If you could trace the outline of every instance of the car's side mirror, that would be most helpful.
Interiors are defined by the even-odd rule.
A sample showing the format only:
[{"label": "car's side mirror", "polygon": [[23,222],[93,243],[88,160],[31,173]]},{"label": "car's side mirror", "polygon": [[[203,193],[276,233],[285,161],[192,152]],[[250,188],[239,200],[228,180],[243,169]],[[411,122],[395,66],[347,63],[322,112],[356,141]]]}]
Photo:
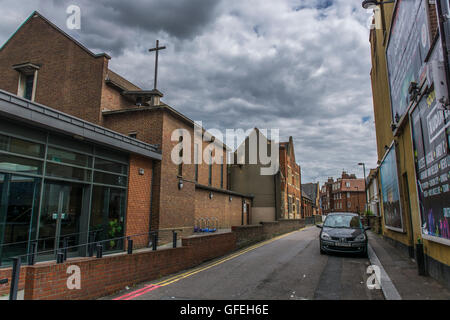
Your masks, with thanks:
[{"label": "car's side mirror", "polygon": [[365,226],[367,227],[364,227],[365,232],[366,231],[371,229],[371,227],[369,226]]},{"label": "car's side mirror", "polygon": [[322,229],[323,227],[323,225],[316,225],[316,227]]}]

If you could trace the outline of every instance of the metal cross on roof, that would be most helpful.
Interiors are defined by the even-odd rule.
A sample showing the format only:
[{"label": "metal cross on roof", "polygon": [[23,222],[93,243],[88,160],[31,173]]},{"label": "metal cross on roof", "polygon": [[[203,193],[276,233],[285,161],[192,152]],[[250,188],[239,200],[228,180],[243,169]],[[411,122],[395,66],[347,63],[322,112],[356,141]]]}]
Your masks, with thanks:
[{"label": "metal cross on roof", "polygon": [[165,46],[159,47],[159,40],[156,40],[156,47],[154,48],[149,49],[149,53],[150,52],[156,51],[155,64],[155,70],[154,85],[154,89],[157,89],[157,79],[158,61],[158,54],[159,50],[167,49],[166,48]]}]

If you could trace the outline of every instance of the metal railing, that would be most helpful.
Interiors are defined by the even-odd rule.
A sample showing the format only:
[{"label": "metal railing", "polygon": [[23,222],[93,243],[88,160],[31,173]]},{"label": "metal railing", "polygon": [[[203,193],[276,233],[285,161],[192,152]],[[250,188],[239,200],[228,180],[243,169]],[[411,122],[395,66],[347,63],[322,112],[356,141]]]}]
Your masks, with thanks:
[{"label": "metal railing", "polygon": [[[45,248],[45,242],[51,240],[59,238],[61,243],[62,240],[64,246],[64,241],[69,241],[66,239],[87,234],[88,236],[88,240],[95,239],[98,233],[104,231],[104,229],[98,229],[96,230],[92,230],[83,232],[67,234],[62,235],[59,237],[53,236],[55,237],[48,237],[35,239],[31,240],[21,241],[17,242],[7,243],[0,245],[0,267],[2,266],[3,256],[2,258],[4,248],[13,246],[17,246],[23,244],[31,244],[28,248],[29,252],[36,252],[38,249],[39,243],[42,242],[44,243],[43,247]],[[58,243],[57,247],[60,247],[60,244]]]},{"label": "metal railing", "polygon": [[[36,245],[32,245],[32,248],[29,253],[8,258],[12,261],[12,270],[11,279],[9,300],[16,300],[18,291],[21,263],[23,258],[26,258],[27,264],[30,265],[34,265],[36,261],[36,256],[42,254],[47,254],[50,258],[53,254],[57,264],[63,263],[67,260],[69,251],[73,249],[85,250],[83,257],[92,257],[95,251],[97,260],[103,258],[105,243],[126,240],[127,245],[126,250],[127,254],[133,254],[134,244],[134,240],[139,237],[148,236],[148,240],[145,247],[149,248],[151,247],[153,251],[156,251],[158,246],[159,234],[165,232],[172,232],[172,247],[177,248],[178,235],[177,231],[182,231],[182,229],[167,229],[165,230],[156,230],[143,233],[124,236],[100,240],[88,241],[86,243],[72,246],[68,246],[67,240],[63,239],[63,246],[60,248],[44,251],[36,252]],[[109,254],[112,254],[125,251],[125,246],[121,246],[122,248],[115,250],[111,250]],[[0,281],[7,283],[9,279],[4,279]],[[51,261],[54,259],[46,260],[47,261]]]}]

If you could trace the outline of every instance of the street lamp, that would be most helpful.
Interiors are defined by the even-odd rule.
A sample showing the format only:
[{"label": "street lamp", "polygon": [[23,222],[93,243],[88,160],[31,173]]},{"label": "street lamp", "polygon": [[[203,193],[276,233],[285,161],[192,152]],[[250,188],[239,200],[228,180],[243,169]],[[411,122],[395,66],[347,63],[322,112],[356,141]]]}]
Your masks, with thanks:
[{"label": "street lamp", "polygon": [[359,163],[358,164],[358,165],[363,166],[364,182],[365,189],[366,203],[366,210],[368,210],[368,204],[367,189],[366,178],[365,163],[361,163],[363,162]]},{"label": "street lamp", "polygon": [[364,0],[362,3],[362,7],[365,9],[375,9],[378,5],[390,3],[394,3],[396,1],[394,0],[383,1],[369,0]]}]

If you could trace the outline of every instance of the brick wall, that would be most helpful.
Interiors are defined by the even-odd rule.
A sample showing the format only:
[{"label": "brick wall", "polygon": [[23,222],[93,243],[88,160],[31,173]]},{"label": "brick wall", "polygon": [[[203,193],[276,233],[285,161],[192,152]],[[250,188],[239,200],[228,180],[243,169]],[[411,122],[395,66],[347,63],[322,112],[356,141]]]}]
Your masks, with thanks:
[{"label": "brick wall", "polygon": [[[70,259],[62,264],[49,263],[32,266],[27,266],[23,268],[26,272],[25,287],[25,300],[38,299],[42,300],[57,299],[69,299],[73,300],[84,299],[93,299],[116,292],[128,286],[155,279],[189,268],[211,259],[228,254],[236,248],[236,236],[232,233],[219,234],[195,237],[182,240],[183,247],[172,249],[135,253],[131,255],[106,256],[101,259],[92,258]],[[66,283],[69,276],[66,272],[69,265],[77,265],[81,271],[81,290],[68,290]]]},{"label": "brick wall", "polygon": [[[238,226],[242,224],[243,198],[238,196],[232,196],[232,200],[230,202],[230,196],[227,194],[217,192],[213,192],[213,199],[209,198],[210,191],[206,190],[197,189],[195,193],[195,218],[215,218],[218,220],[219,228],[230,228],[233,226]],[[251,204],[251,199],[244,199],[247,203]],[[245,220],[243,224],[247,224]]]},{"label": "brick wall", "polygon": [[[133,235],[145,233],[149,231],[150,221],[150,212],[152,180],[152,160],[136,155],[131,155],[130,158],[129,175],[128,198],[127,210],[126,231],[125,235]],[[148,236],[139,236],[134,239],[134,245],[136,248],[145,247],[148,242]],[[144,169],[144,174],[142,175],[138,173],[140,169]]]},{"label": "brick wall", "polygon": [[[187,236],[193,234],[195,210],[195,187],[194,183],[185,181],[182,190],[178,188],[179,181],[178,174],[178,165],[172,162],[171,157],[172,150],[179,142],[170,140],[173,132],[178,129],[184,129],[189,130],[193,139],[193,127],[164,111],[163,118],[162,145],[163,145],[162,156],[161,169],[159,209],[159,229],[172,228],[179,228],[183,230],[180,236]],[[194,181],[194,165],[183,165],[183,179]],[[191,151],[193,155],[193,144],[191,144]]]},{"label": "brick wall", "polygon": [[237,247],[241,248],[254,243],[275,237],[276,236],[293,231],[303,228],[306,225],[304,219],[291,219],[287,220],[281,220],[274,222],[263,222],[259,225],[239,226],[233,226],[232,230],[236,235]]},{"label": "brick wall", "polygon": [[[182,247],[155,251],[136,252],[131,255],[126,254],[106,256],[100,259],[92,258],[80,258],[68,259],[64,264],[56,264],[52,262],[37,264],[33,266],[23,266],[21,270],[20,283],[20,289],[25,288],[25,300],[34,299],[46,300],[53,299],[69,299],[73,300],[86,299],[93,299],[119,291],[125,287],[152,280],[190,268],[209,260],[228,254],[239,248],[292,231],[297,230],[305,226],[305,220],[281,220],[277,222],[262,223],[261,225],[233,227],[233,232],[200,236],[194,236],[182,239]],[[67,268],[71,265],[77,265],[81,271],[81,290],[68,290],[67,285]],[[10,277],[11,269],[0,269],[0,278]],[[1,292],[9,293],[9,285],[3,287]]]},{"label": "brick wall", "polygon": [[[0,279],[8,279],[8,283],[6,284],[0,284],[0,296],[7,294],[9,294],[10,290],[11,278],[12,272],[12,268],[2,268],[4,269],[0,269]],[[19,290],[23,290],[25,283],[25,272],[26,272],[25,268],[22,268],[20,273],[19,282]]]},{"label": "brick wall", "polygon": [[14,35],[0,51],[0,88],[17,95],[18,88],[19,72],[13,69],[13,65],[29,62],[40,65],[37,78],[35,101],[94,123],[100,123],[100,105],[102,84],[107,71],[108,59],[104,56],[95,56],[72,41],[40,17],[36,16],[29,19]]}]

